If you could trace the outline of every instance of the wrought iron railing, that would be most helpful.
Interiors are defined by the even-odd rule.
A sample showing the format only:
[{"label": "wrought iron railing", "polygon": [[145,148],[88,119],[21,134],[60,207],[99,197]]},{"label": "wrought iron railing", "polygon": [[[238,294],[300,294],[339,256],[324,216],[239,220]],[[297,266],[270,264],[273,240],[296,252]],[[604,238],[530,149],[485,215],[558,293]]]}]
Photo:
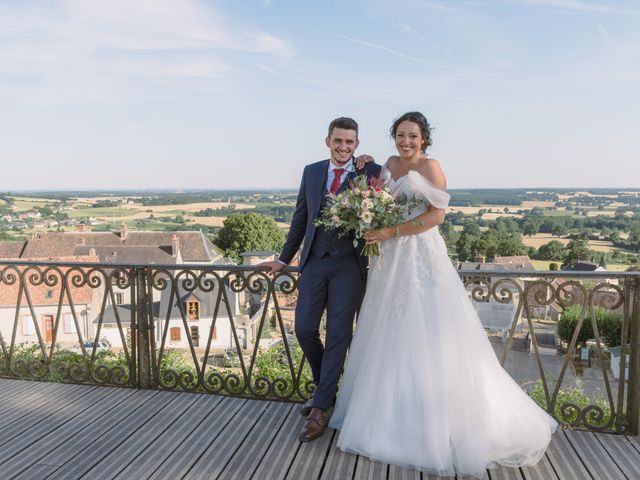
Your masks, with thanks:
[{"label": "wrought iron railing", "polygon": [[[310,372],[292,333],[298,273],[289,268],[272,277],[257,267],[221,265],[119,265],[99,263],[60,263],[13,261],[0,263],[0,376],[29,379],[201,392],[284,401],[299,401],[309,397],[314,388]],[[640,272],[489,272],[473,270],[460,272],[475,305],[510,306],[502,340],[496,344],[502,364],[519,354],[537,370],[538,401],[563,424],[593,430],[638,433],[640,425]],[[580,401],[565,393],[565,388],[575,377],[578,352],[585,352],[603,390],[601,398],[587,395]],[[540,320],[542,311],[566,312],[572,306],[576,318],[566,342],[557,339],[558,322]],[[542,321],[556,342],[557,354],[547,346],[540,346],[537,332]],[[614,328],[609,324],[605,341],[598,318],[602,311],[613,313]],[[583,325],[591,326],[590,343],[583,340]],[[548,371],[549,358],[557,362],[554,372]],[[618,364],[614,381],[611,365]],[[527,342],[518,344],[524,334]],[[619,331],[619,339],[610,333]]]}]

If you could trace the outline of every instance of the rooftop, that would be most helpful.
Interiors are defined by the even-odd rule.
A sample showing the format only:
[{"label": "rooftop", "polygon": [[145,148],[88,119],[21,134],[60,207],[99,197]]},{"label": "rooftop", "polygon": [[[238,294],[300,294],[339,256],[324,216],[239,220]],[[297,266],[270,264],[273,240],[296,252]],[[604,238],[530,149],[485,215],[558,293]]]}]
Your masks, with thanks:
[{"label": "rooftop", "polygon": [[182,261],[187,262],[221,262],[222,256],[208,238],[200,231],[155,232],[151,231],[129,231],[125,229],[118,232],[45,232],[25,242],[0,242],[0,259],[45,259],[92,255],[96,255],[101,262],[116,263],[131,263],[172,264],[176,263],[176,254],[174,246],[179,249]]}]

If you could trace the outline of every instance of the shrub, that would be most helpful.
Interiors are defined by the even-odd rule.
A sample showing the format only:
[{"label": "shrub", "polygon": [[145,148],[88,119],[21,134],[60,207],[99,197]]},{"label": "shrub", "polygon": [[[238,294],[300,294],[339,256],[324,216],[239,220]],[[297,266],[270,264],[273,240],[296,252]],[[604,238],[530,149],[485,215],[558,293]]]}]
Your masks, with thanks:
[{"label": "shrub", "polygon": [[[603,426],[610,422],[611,414],[611,410],[609,405],[600,391],[597,390],[593,398],[589,398],[584,392],[581,381],[577,379],[574,384],[565,389],[559,391],[554,410],[552,413],[555,418],[566,423],[572,423],[577,421],[580,413],[572,409],[567,410],[568,415],[565,415],[562,410],[563,406],[570,403],[575,405],[582,411],[589,406],[594,406],[602,410],[604,414],[600,422],[595,421],[596,410],[587,414],[587,419],[590,426]],[[537,380],[528,394],[536,403],[546,410],[547,406],[542,380]],[[585,427],[584,423],[581,419],[573,426],[578,427]]]},{"label": "shrub", "polygon": [[[610,347],[619,346],[621,342],[622,326],[622,319],[621,315],[601,307],[594,307],[594,313],[596,322],[602,341]],[[560,338],[566,342],[570,342],[577,325],[579,315],[582,307],[578,305],[574,305],[566,308],[563,312],[558,323],[558,334]],[[584,345],[586,341],[595,337],[589,311],[585,310],[583,322],[577,342]]]}]

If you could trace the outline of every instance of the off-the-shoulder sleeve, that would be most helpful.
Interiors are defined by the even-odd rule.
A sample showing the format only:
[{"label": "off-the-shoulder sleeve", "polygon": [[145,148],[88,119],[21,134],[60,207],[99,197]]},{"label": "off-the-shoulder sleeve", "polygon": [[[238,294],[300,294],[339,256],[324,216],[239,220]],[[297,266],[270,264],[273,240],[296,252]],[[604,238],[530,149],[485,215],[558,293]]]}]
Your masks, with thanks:
[{"label": "off-the-shoulder sleeve", "polygon": [[437,188],[426,178],[414,169],[407,173],[413,177],[414,188],[426,198],[430,204],[437,208],[442,209],[447,207],[450,199],[450,195],[444,191]]}]

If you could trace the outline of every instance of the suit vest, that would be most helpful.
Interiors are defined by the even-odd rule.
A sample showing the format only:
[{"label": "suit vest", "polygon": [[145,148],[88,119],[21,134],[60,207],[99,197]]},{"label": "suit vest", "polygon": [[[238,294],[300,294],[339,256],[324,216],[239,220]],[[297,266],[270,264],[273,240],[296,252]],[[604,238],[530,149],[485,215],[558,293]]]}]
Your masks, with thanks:
[{"label": "suit vest", "polygon": [[[312,254],[319,258],[327,254],[334,258],[338,258],[347,254],[354,253],[355,250],[353,245],[354,235],[352,232],[339,238],[338,231],[334,229],[328,230],[324,227],[317,227],[310,250]],[[328,191],[325,183],[323,187],[321,204],[320,207],[320,212],[324,211],[328,204],[327,197]]]}]

